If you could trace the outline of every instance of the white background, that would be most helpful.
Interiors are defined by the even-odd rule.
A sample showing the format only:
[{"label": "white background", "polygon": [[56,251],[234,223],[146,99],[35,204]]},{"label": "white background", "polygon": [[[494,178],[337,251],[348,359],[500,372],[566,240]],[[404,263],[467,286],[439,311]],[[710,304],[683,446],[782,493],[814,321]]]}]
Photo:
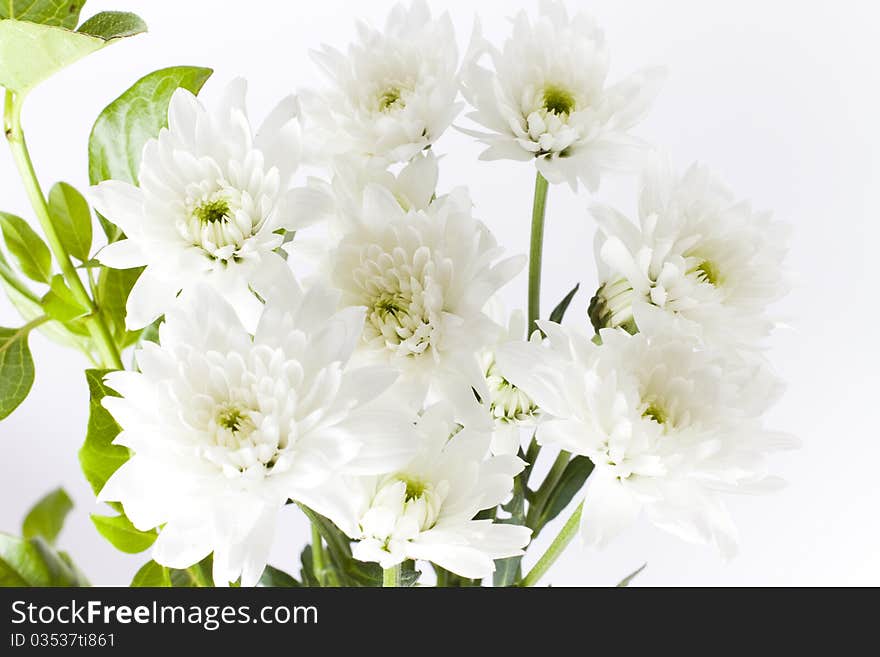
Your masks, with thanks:
[{"label": "white background", "polygon": [[[876,18],[867,2],[801,3],[742,0],[738,2],[597,0],[583,2],[605,28],[612,54],[612,80],[643,65],[668,65],[670,79],[639,134],[666,148],[680,167],[698,159],[712,165],[740,195],[794,224],[795,232],[790,264],[796,275],[794,292],[775,309],[789,327],[775,334],[770,355],[790,388],[768,419],[772,426],[799,435],[804,449],[776,457],[777,471],[791,483],[773,496],[733,498],[730,503],[743,536],[740,556],[726,564],[709,549],[682,543],[641,523],[602,553],[573,546],[546,579],[554,584],[608,585],[646,561],[640,585],[880,585],[880,433],[878,429],[877,277],[867,263],[877,246],[878,190],[878,58]],[[151,33],[113,46],[74,66],[32,93],[25,110],[26,131],[44,188],[61,178],[83,188],[87,181],[87,136],[98,112],[142,74],[164,66],[184,64],[211,66],[217,71],[205,94],[238,74],[250,79],[251,114],[257,119],[286,93],[319,80],[306,52],[324,42],[343,47],[353,35],[355,17],[381,24],[391,3],[386,0],[301,2],[193,0],[92,2],[87,4],[86,15],[105,9],[131,9],[146,18]],[[99,510],[78,468],[76,452],[83,439],[87,408],[82,357],[33,335],[37,379],[29,399],[0,426],[0,530],[15,533],[28,506],[50,488],[63,484],[78,504],[60,540],[95,583],[126,583],[147,556],[118,554],[93,529],[87,513]],[[451,130],[436,147],[448,155],[442,162],[441,187],[471,184],[478,212],[511,252],[526,252],[533,172],[529,163],[478,163],[479,146]],[[596,280],[591,248],[594,227],[586,212],[590,197],[554,187],[550,193],[545,262],[545,313],[578,280],[584,288],[569,311],[569,322],[582,322]],[[435,10],[450,9],[463,48],[477,8],[488,37],[497,43],[508,32],[505,17],[534,2],[431,2]],[[292,510],[285,511],[272,562],[292,569],[306,534],[304,521]],[[0,207],[29,218],[30,213],[6,149],[0,150]],[[634,205],[635,180],[620,177],[605,182],[598,196],[628,212]],[[509,306],[524,306],[525,276],[504,290]],[[0,325],[17,325],[18,320],[5,298],[0,301]]]}]

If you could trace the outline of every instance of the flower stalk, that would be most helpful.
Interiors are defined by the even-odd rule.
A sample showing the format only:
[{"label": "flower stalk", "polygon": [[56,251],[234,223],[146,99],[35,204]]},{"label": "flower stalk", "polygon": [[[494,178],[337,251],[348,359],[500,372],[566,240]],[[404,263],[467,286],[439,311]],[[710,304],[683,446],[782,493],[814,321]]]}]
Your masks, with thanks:
[{"label": "flower stalk", "polygon": [[533,203],[530,243],[528,281],[528,332],[529,336],[537,327],[536,322],[540,317],[540,297],[542,258],[546,201],[549,187],[548,182],[540,172],[536,172],[536,176]]},{"label": "flower stalk", "polygon": [[401,567],[399,563],[398,565],[383,569],[383,587],[391,587],[395,588],[401,586]]},{"label": "flower stalk", "polygon": [[4,105],[4,130],[16,166],[35,214],[66,283],[80,304],[90,311],[84,319],[105,368],[124,369],[119,352],[110,332],[95,303],[86,290],[52,222],[46,198],[39,184],[27,146],[21,124],[21,109],[24,98],[7,90]]},{"label": "flower stalk", "polygon": [[564,551],[573,538],[579,526],[583,509],[582,501],[566,522],[561,531],[535,565],[521,581],[519,586],[524,587],[534,586],[554,563]]}]

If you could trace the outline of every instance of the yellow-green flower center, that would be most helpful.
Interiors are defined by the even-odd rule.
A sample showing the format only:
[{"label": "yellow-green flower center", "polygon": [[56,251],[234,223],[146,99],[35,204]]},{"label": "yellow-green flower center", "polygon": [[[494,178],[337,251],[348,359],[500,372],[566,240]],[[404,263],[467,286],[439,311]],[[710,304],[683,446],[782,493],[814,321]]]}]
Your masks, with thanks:
[{"label": "yellow-green flower center", "polygon": [[569,115],[575,106],[575,98],[570,92],[556,85],[547,85],[544,90],[544,108],[549,112],[559,115]]},{"label": "yellow-green flower center", "polygon": [[214,223],[227,219],[230,211],[229,203],[222,199],[217,199],[203,203],[196,207],[193,212],[194,216],[203,224]]}]

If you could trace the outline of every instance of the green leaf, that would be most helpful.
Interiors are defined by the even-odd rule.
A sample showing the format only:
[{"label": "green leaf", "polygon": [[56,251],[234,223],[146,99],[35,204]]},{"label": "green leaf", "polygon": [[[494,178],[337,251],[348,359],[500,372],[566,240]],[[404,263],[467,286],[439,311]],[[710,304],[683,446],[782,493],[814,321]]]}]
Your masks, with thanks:
[{"label": "green leaf", "polygon": [[45,540],[50,545],[54,544],[57,537],[63,527],[66,517],[73,507],[73,503],[67,493],[61,488],[57,488],[46,495],[35,504],[27,514],[23,522],[22,529],[23,538],[28,539],[38,536]]},{"label": "green leaf", "polygon": [[206,587],[213,587],[212,567],[213,561],[212,555],[210,555],[198,563],[186,569],[170,569],[169,572],[172,586],[179,588]]},{"label": "green leaf", "polygon": [[51,188],[48,199],[49,210],[52,221],[62,244],[71,255],[82,262],[88,262],[92,238],[92,225],[91,214],[88,203],[76,189],[67,183],[59,182]]},{"label": "green leaf", "polygon": [[140,553],[152,546],[158,536],[155,530],[145,532],[138,530],[124,514],[112,517],[91,514],[91,520],[99,532],[116,548],[122,552],[130,554]]},{"label": "green leaf", "polygon": [[140,268],[123,269],[103,268],[99,274],[97,288],[97,304],[110,326],[117,344],[121,346],[125,344],[127,334],[125,324],[126,305],[128,297],[137,279],[144,269]]},{"label": "green leaf", "polygon": [[128,37],[147,32],[147,25],[138,15],[129,12],[115,11],[105,11],[97,14],[87,20],[78,28],[77,32],[106,40]]},{"label": "green leaf", "polygon": [[55,274],[50,281],[50,289],[41,300],[41,304],[46,314],[54,320],[65,322],[81,317],[89,313],[89,309],[83,306],[67,286],[61,274]]},{"label": "green leaf", "polygon": [[[69,348],[84,350],[88,348],[90,341],[79,337],[79,332],[75,335],[68,330],[60,323],[56,321],[48,321],[39,325],[38,330],[52,341]],[[11,303],[25,320],[31,321],[44,315],[44,311],[41,305],[24,296],[5,281],[0,279],[0,283],[5,291]],[[87,330],[83,330],[87,335]]]},{"label": "green leaf", "polygon": [[51,255],[49,249],[43,241],[28,224],[22,218],[8,213],[0,212],[0,225],[7,248],[17,261],[22,272],[34,281],[48,283],[51,273]]},{"label": "green leaf", "polygon": [[[522,556],[501,559],[496,559],[495,564],[496,568],[493,574],[493,587],[505,587],[510,586],[520,578]],[[520,477],[515,477],[514,482],[514,491],[511,500],[506,504],[502,508],[510,514],[509,518],[495,521],[500,523],[521,525],[525,525],[525,487]]]},{"label": "green leaf", "polygon": [[90,411],[86,439],[79,451],[79,459],[81,467],[94,492],[98,494],[112,474],[129,459],[128,449],[123,446],[111,444],[121,429],[110,414],[100,403],[105,396],[119,396],[116,392],[106,386],[102,379],[110,370],[100,370],[92,369],[85,372],[90,393]]},{"label": "green leaf", "polygon": [[577,492],[581,490],[593,469],[593,463],[588,457],[578,455],[574,457],[568,464],[558,482],[548,498],[535,529],[538,531],[563,511]]},{"label": "green leaf", "polygon": [[620,581],[615,587],[628,587],[635,577],[641,573],[646,567],[648,563],[644,563],[643,565],[627,576]]},{"label": "green leaf", "polygon": [[57,552],[39,536],[28,539],[17,538],[0,532],[0,587],[18,586],[23,587],[77,587],[88,586],[88,582],[65,553]]},{"label": "green leaf", "polygon": [[572,300],[579,289],[579,283],[577,283],[559,303],[554,309],[550,315],[549,320],[555,323],[561,323],[568,308]]},{"label": "green leaf", "polygon": [[61,27],[16,20],[0,20],[0,85],[11,91],[23,95],[62,69],[115,41],[126,34],[110,35],[106,38],[80,33]]},{"label": "green leaf", "polygon": [[281,588],[300,587],[304,586],[299,581],[287,573],[270,565],[267,565],[259,581],[259,585],[265,587],[277,587]]},{"label": "green leaf", "polygon": [[169,569],[159,564],[152,560],[143,565],[135,575],[130,585],[132,587],[172,587]]},{"label": "green leaf", "polygon": [[1,0],[0,5],[0,19],[12,19],[67,28],[73,30],[79,22],[80,12],[86,0]]},{"label": "green leaf", "polygon": [[14,411],[26,398],[33,384],[34,378],[34,366],[27,340],[30,328],[26,326],[16,329],[0,327],[0,420],[4,419]]},{"label": "green leaf", "polygon": [[[92,129],[89,140],[89,176],[91,184],[96,184],[104,180],[113,179],[136,185],[143,147],[149,139],[157,137],[161,128],[166,127],[168,106],[174,91],[179,88],[184,88],[196,94],[212,73],[212,69],[186,66],[179,66],[157,70],[140,79],[101,112]],[[109,235],[112,241],[119,238]]]}]

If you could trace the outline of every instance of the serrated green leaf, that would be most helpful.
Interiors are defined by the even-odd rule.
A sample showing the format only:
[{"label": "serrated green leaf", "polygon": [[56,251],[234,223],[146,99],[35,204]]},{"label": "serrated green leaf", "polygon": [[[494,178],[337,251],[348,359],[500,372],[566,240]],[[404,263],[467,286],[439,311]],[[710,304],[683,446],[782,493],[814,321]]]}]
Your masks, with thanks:
[{"label": "serrated green leaf", "polygon": [[0,327],[0,420],[4,419],[14,411],[26,398],[33,384],[34,378],[34,366],[27,340],[30,329],[26,326],[17,329],[13,329]]},{"label": "serrated green leaf", "polygon": [[38,536],[45,540],[48,544],[53,545],[63,527],[66,518],[73,507],[73,502],[65,491],[61,488],[57,488],[40,499],[30,510],[23,521],[22,530],[22,535],[25,540]]},{"label": "serrated green leaf", "polygon": [[130,554],[140,553],[152,546],[158,536],[156,530],[146,531],[139,531],[124,514],[111,517],[91,514],[91,519],[97,530],[115,547],[122,552]]},{"label": "serrated green leaf", "polygon": [[151,560],[140,568],[134,577],[130,585],[132,587],[172,587],[170,576],[169,569]]},{"label": "serrated green leaf", "polygon": [[58,182],[51,188],[48,199],[49,212],[54,226],[61,242],[70,255],[82,262],[88,261],[92,240],[92,221],[89,206],[84,197],[72,186],[63,182]]},{"label": "serrated green leaf", "polygon": [[55,274],[50,281],[50,289],[41,300],[41,304],[46,314],[53,319],[62,322],[67,322],[88,314],[90,310],[82,305],[67,286],[62,274]]},{"label": "serrated green leaf", "polygon": [[78,23],[81,10],[87,0],[1,0],[0,5],[0,19],[13,19],[48,25],[58,26],[70,29],[74,29]]},{"label": "serrated green leaf", "polygon": [[85,21],[77,30],[77,32],[107,40],[128,37],[147,32],[147,25],[140,17],[131,12],[113,11],[103,11]]},{"label": "serrated green leaf", "polygon": [[88,582],[66,554],[57,552],[47,543],[39,537],[24,539],[0,533],[0,587],[20,586],[25,587],[74,587],[89,586]]},{"label": "serrated green leaf", "polygon": [[[179,88],[184,88],[196,94],[212,73],[212,69],[184,66],[157,70],[141,78],[102,111],[92,129],[89,140],[89,176],[91,184],[96,184],[104,180],[113,179],[136,185],[143,147],[149,139],[157,137],[161,128],[166,127],[168,106],[174,91]],[[118,229],[114,229],[108,236],[111,242],[119,238]]]},{"label": "serrated green leaf", "polygon": [[579,283],[577,283],[553,310],[549,317],[550,321],[560,324],[561,323],[568,308],[572,300],[579,289]]},{"label": "serrated green leaf", "polygon": [[79,451],[79,459],[81,467],[95,494],[98,494],[112,474],[129,459],[129,450],[123,446],[112,444],[113,439],[118,435],[120,428],[108,411],[100,403],[105,396],[120,396],[104,384],[103,378],[110,370],[100,370],[92,369],[85,372],[90,393],[90,411],[86,439]]},{"label": "serrated green leaf", "polygon": [[48,283],[51,273],[51,254],[47,246],[26,221],[15,215],[0,211],[0,223],[5,243],[9,251],[18,263],[22,272],[31,279],[43,283]]},{"label": "serrated green leaf", "polygon": [[536,532],[557,516],[564,510],[571,500],[583,487],[593,468],[593,463],[588,457],[578,455],[573,457],[566,467],[558,482],[548,498],[536,527]]},{"label": "serrated green leaf", "polygon": [[615,587],[628,587],[635,577],[641,573],[646,567],[648,563],[644,563],[643,565],[621,580]]},{"label": "serrated green leaf", "polygon": [[265,587],[277,587],[281,588],[302,587],[301,583],[293,577],[287,573],[270,565],[267,565],[259,581],[259,585]]}]

